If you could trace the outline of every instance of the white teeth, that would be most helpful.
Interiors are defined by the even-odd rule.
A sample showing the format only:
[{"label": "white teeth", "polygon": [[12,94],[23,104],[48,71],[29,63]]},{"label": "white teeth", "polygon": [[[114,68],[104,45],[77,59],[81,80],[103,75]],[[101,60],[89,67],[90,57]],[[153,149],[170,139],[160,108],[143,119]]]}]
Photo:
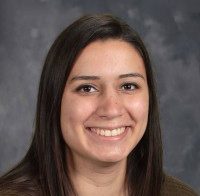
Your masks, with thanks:
[{"label": "white teeth", "polygon": [[112,130],[111,134],[112,132],[112,136],[114,136],[118,135],[118,133],[116,129]]},{"label": "white teeth", "polygon": [[100,135],[104,135],[105,131],[104,133],[104,130],[100,130]]},{"label": "white teeth", "polygon": [[106,129],[95,128],[91,128],[89,129],[99,135],[107,137],[120,135],[121,134],[125,131],[125,127],[120,127],[122,128],[118,128],[110,130]]},{"label": "white teeth", "polygon": [[105,132],[105,136],[111,136],[111,131],[107,130]]}]

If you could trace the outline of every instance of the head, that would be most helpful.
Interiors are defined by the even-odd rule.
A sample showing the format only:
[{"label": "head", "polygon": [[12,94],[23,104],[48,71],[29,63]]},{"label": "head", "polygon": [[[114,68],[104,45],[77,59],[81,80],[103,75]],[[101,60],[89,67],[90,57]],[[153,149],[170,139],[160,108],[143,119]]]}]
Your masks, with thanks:
[{"label": "head", "polygon": [[68,78],[66,84],[63,94],[61,105],[61,131],[66,144],[67,151],[66,153],[73,166],[79,165],[83,162],[92,163],[93,165],[104,164],[122,163],[126,163],[127,157],[141,139],[146,129],[148,118],[148,106],[149,102],[148,87],[144,63],[142,58],[136,49],[130,44],[118,38],[109,38],[105,40],[98,40],[94,41],[85,47],[79,55],[75,62]]},{"label": "head", "polygon": [[[123,73],[123,66],[113,71],[114,61],[109,68],[116,75],[111,75],[111,81],[114,81],[114,77],[123,74],[129,74],[132,70],[130,60],[135,57],[143,69],[140,70],[144,79],[145,93],[144,100],[138,104],[145,104],[138,109],[143,110],[143,116],[139,117],[145,119],[140,124],[140,128],[143,132],[138,133],[136,140],[129,140],[130,146],[127,148],[122,145],[123,152],[114,153],[119,149],[114,145],[112,154],[101,154],[100,160],[107,161],[116,161],[128,156],[127,171],[127,183],[131,191],[131,183],[136,184],[138,195],[146,192],[148,187],[156,186],[159,187],[159,181],[161,177],[162,163],[162,152],[158,112],[154,81],[151,65],[148,53],[142,41],[136,31],[119,19],[109,15],[89,15],[83,17],[76,21],[60,34],[52,46],[47,56],[41,77],[38,98],[36,120],[36,130],[31,148],[38,163],[39,172],[44,181],[45,186],[49,188],[44,191],[54,194],[59,190],[62,193],[70,191],[70,180],[68,175],[66,157],[66,147],[73,146],[67,138],[71,136],[66,133],[68,129],[80,127],[80,122],[77,123],[72,117],[77,115],[70,107],[78,106],[85,110],[86,116],[82,117],[79,110],[79,118],[86,129],[98,128],[97,123],[102,128],[108,125],[117,124],[109,129],[121,128],[130,129],[134,126],[134,121],[129,113],[116,97],[111,87],[110,90],[112,98],[108,98],[106,92],[101,98],[102,102],[96,102],[90,97],[89,105],[83,108],[84,99],[78,96],[80,102],[76,103],[77,97],[73,97],[67,93],[68,87],[74,76],[77,77],[77,73],[82,73],[83,70],[90,70],[89,75],[98,75],[97,68],[86,67],[82,68],[84,60],[91,54],[94,58],[96,54],[91,52],[97,50],[99,55],[102,53],[101,49],[113,49],[117,59],[117,48],[126,50],[129,54],[135,56],[129,58],[126,68],[129,72]],[[106,77],[100,80],[102,86],[108,83],[109,76],[108,69],[103,68],[99,73]],[[85,156],[91,156],[87,154],[87,141],[81,144],[85,152]],[[98,143],[91,157],[96,160],[95,153],[98,152]],[[117,103],[117,109],[109,111],[109,106],[115,105]],[[111,84],[122,87],[121,80],[117,80],[118,82]],[[146,189],[140,187],[138,180],[146,185]],[[112,116],[123,116],[119,122]],[[64,181],[67,181],[69,186],[64,188]],[[69,128],[68,124],[69,120],[73,120]],[[97,55],[96,63],[101,57]],[[132,71],[139,69],[136,65]],[[79,86],[79,93],[83,90]],[[107,85],[104,92],[110,87]],[[113,55],[109,54],[107,60]],[[81,136],[80,141],[85,139]],[[137,80],[144,80],[141,77]],[[82,101],[82,105],[78,104]],[[122,121],[126,122],[123,125]],[[69,108],[67,110],[62,108]],[[105,63],[106,57],[103,62]],[[129,99],[128,97],[125,102]]]}]

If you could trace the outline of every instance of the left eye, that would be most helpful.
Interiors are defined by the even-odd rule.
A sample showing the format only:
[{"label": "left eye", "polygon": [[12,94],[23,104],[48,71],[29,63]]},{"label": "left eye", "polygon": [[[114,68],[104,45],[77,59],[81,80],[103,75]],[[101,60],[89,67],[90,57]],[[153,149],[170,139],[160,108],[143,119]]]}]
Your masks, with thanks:
[{"label": "left eye", "polygon": [[137,89],[138,88],[136,84],[132,83],[126,83],[122,85],[121,88],[123,90],[131,91]]}]

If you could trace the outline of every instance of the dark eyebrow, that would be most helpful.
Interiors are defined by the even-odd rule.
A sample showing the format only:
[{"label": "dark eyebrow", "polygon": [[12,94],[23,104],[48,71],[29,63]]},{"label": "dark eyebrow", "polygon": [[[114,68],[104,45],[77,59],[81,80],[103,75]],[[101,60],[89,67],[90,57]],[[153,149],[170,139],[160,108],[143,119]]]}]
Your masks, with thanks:
[{"label": "dark eyebrow", "polygon": [[74,81],[75,80],[98,80],[101,78],[98,76],[76,76],[72,78],[70,82]]},{"label": "dark eyebrow", "polygon": [[[74,76],[70,81],[70,82],[78,80],[99,80],[100,78],[100,76],[86,76],[82,75],[84,76]],[[143,75],[138,73],[130,73],[126,74],[123,74],[118,77],[120,79],[130,77],[139,77],[143,79],[145,79]]]},{"label": "dark eyebrow", "polygon": [[130,77],[139,77],[145,80],[144,76],[142,74],[138,73],[129,73],[127,74],[123,74],[119,76],[120,79]]}]

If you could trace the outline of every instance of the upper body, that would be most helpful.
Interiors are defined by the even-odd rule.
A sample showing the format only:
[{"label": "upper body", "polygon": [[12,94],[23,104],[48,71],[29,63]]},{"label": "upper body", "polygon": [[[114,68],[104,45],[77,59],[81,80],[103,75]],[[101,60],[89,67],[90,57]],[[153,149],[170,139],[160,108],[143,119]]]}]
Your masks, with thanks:
[{"label": "upper body", "polygon": [[31,146],[21,164],[0,179],[0,195],[59,196],[70,196],[74,195],[83,196],[161,196],[161,190],[163,196],[196,196],[192,190],[178,181],[170,177],[165,177],[163,170],[161,132],[155,84],[149,56],[147,50],[137,32],[124,22],[110,15],[98,15],[91,15],[83,17],[73,23],[59,35],[50,49],[43,68],[39,89],[36,116],[35,131]]},{"label": "upper body", "polygon": [[[200,196],[192,188],[176,178],[171,176],[166,176],[163,184],[161,196]],[[24,181],[17,183],[19,184],[11,184],[5,188],[2,186],[0,186],[0,196],[43,196],[39,190],[39,189],[35,188],[38,186],[33,186],[32,182],[28,181]]]}]

